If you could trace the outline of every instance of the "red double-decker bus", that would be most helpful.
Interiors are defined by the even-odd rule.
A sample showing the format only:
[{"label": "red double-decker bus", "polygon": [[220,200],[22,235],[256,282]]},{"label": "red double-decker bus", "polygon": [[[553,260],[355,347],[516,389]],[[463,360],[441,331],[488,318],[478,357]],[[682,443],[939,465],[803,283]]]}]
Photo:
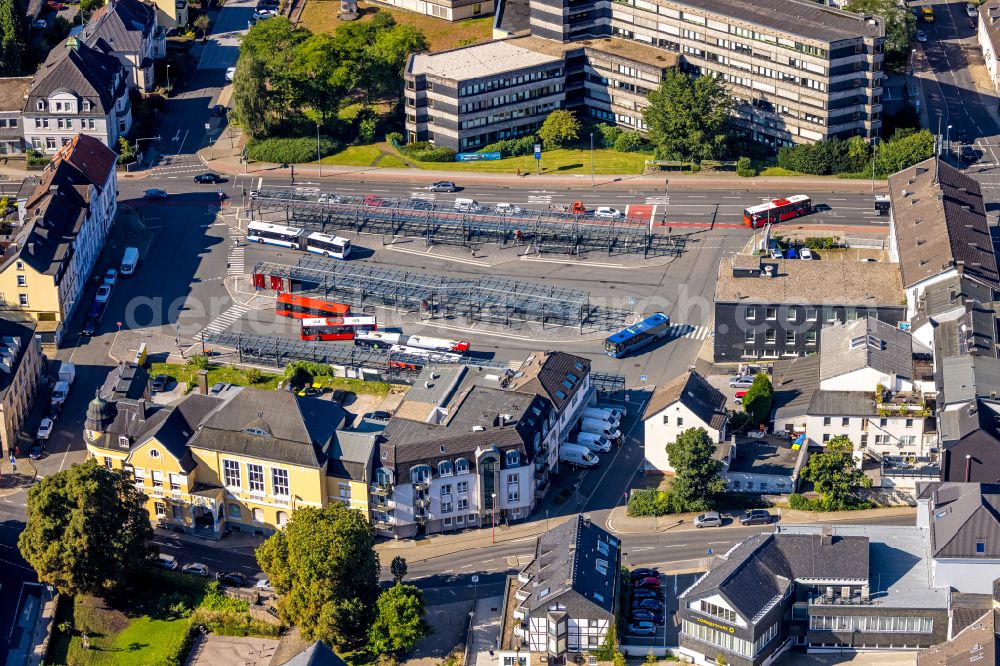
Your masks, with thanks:
[{"label": "red double-decker bus", "polygon": [[309,318],[302,319],[301,340],[325,341],[336,340],[353,340],[356,334],[360,332],[367,332],[376,330],[377,326],[376,318],[372,316],[347,316],[343,317],[331,317]]},{"label": "red double-decker bus", "polygon": [[287,317],[302,319],[320,317],[342,317],[350,315],[350,307],[344,304],[296,295],[286,292],[282,292],[277,295],[276,306],[276,314]]}]

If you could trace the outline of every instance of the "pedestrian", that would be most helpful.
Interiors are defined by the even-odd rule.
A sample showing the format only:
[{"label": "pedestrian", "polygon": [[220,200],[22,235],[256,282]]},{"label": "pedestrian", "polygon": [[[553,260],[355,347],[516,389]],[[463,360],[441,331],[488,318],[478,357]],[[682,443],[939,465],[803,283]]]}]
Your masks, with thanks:
[{"label": "pedestrian", "polygon": [[521,177],[522,173],[520,168],[517,168],[517,169],[516,173],[517,177]]}]

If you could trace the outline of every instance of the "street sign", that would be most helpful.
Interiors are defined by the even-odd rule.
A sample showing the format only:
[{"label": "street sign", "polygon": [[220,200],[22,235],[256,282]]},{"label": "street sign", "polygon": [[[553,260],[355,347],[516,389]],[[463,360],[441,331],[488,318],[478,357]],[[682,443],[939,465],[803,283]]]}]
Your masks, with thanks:
[{"label": "street sign", "polygon": [[642,382],[646,382],[647,380],[647,375],[641,375],[640,377],[640,381]]},{"label": "street sign", "polygon": [[534,158],[537,162],[541,160],[541,154],[542,148],[541,144],[534,144]]},{"label": "street sign", "polygon": [[502,156],[500,152],[486,152],[484,153],[460,153],[456,154],[456,161],[461,162],[501,160]]},{"label": "street sign", "polygon": [[479,582],[479,576],[477,575],[473,575],[471,578],[471,582],[472,582],[475,584]]},{"label": "street sign", "polygon": [[630,297],[628,300],[629,305],[635,305],[636,303],[636,301],[634,297]]}]

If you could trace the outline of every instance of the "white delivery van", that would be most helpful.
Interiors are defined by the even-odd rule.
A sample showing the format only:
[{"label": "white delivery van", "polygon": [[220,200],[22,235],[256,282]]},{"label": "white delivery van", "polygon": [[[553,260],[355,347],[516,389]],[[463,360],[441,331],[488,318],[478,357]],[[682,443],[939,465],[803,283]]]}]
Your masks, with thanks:
[{"label": "white delivery van", "polygon": [[67,399],[70,388],[70,384],[65,381],[58,381],[54,386],[51,397],[51,405],[60,405]]},{"label": "white delivery van", "polygon": [[583,467],[594,467],[598,465],[600,459],[595,453],[584,447],[576,444],[568,443],[563,443],[560,447],[559,456],[559,460],[574,466]]},{"label": "white delivery van", "polygon": [[68,384],[72,384],[75,378],[75,368],[74,363],[64,362],[59,366],[58,377],[58,381],[66,382]]},{"label": "white delivery van", "polygon": [[617,428],[620,423],[620,417],[612,416],[611,413],[606,410],[594,407],[587,407],[582,410],[581,415],[584,418],[599,420],[606,422],[611,426]]},{"label": "white delivery van", "polygon": [[581,422],[581,429],[586,432],[589,432],[601,435],[610,440],[616,442],[621,439],[621,433],[617,428],[612,426],[601,420],[593,419],[584,417]]},{"label": "white delivery van", "polygon": [[456,198],[454,205],[454,209],[461,212],[478,212],[483,208],[476,200],[467,198]]},{"label": "white delivery van", "polygon": [[600,435],[582,431],[577,434],[575,443],[596,452],[609,452],[612,447],[612,443],[607,439]]},{"label": "white delivery van", "polygon": [[137,248],[133,247],[127,247],[124,252],[123,258],[120,267],[120,271],[121,275],[126,276],[132,275],[136,269],[139,257],[139,252]]}]

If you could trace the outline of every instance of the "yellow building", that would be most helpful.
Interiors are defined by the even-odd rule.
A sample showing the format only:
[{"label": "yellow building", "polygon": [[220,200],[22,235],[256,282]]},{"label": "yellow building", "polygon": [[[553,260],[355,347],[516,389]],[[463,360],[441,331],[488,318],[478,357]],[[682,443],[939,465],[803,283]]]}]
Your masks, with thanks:
[{"label": "yellow building", "polygon": [[[321,507],[338,500],[367,512],[367,490],[378,431],[341,431],[346,412],[328,400],[302,397],[286,391],[265,391],[232,387],[216,397],[194,393],[172,406],[152,405],[144,397],[108,399],[107,384],[89,406],[85,432],[89,452],[109,466],[129,468],[148,499],[150,518],[157,525],[217,538],[227,531],[242,531],[266,535],[283,526],[294,509],[305,506]],[[142,379],[133,375],[131,383]]]}]

